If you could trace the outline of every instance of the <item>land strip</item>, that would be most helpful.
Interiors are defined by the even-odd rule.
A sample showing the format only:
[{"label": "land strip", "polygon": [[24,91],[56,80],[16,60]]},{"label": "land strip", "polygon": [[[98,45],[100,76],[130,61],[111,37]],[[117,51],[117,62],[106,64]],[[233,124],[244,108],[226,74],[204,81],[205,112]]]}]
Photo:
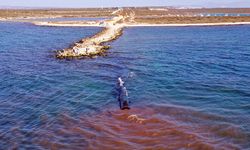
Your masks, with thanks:
[{"label": "land strip", "polygon": [[[100,26],[103,26],[104,28],[103,30],[92,37],[83,39],[80,41],[74,44],[72,47],[58,51],[56,55],[57,58],[64,58],[83,57],[89,57],[98,55],[102,55],[109,47],[108,45],[104,45],[105,43],[113,40],[119,37],[122,33],[124,26],[123,22],[127,19],[128,16],[120,15],[118,16],[111,18],[113,19],[102,21],[104,22],[100,22]],[[114,11],[114,15],[117,12],[119,11]]]},{"label": "land strip", "polygon": [[0,9],[0,19],[3,20],[8,20],[25,19],[29,19],[48,18],[70,18],[75,17],[73,18],[80,17],[99,17],[97,18],[104,17],[111,17],[115,15],[112,15],[112,12],[117,9],[113,8],[102,8],[104,9],[97,8],[93,8],[69,9],[55,9],[52,8],[48,9]]},{"label": "land strip", "polygon": [[[13,21],[23,19],[36,25],[45,26],[70,26],[72,27],[77,26],[82,27],[86,26],[103,27],[102,31],[91,37],[83,39],[75,43],[71,47],[57,51],[56,56],[57,58],[80,57],[87,57],[101,55],[110,47],[104,44],[119,37],[122,33],[124,27],[143,26],[204,26],[235,25],[250,24],[250,8],[222,8],[205,9],[203,8],[195,9],[164,7],[143,7],[141,8],[105,8],[101,9],[96,8],[86,9],[57,9],[35,10],[0,10],[0,20]],[[88,21],[33,21],[28,19],[37,18],[66,18],[79,17],[104,17],[104,20]]]}]

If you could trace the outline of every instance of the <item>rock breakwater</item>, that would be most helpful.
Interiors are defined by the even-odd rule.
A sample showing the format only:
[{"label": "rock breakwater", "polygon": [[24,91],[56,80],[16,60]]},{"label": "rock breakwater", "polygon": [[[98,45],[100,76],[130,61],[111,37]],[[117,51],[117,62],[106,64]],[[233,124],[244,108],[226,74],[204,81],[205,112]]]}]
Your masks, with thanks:
[{"label": "rock breakwater", "polygon": [[73,46],[69,47],[69,48],[57,51],[56,56],[58,58],[65,58],[84,57],[90,57],[98,55],[102,55],[106,50],[110,48],[110,46],[109,45],[105,45],[106,42],[109,42],[116,39],[122,35],[122,33],[124,26],[122,22],[123,22],[124,18],[123,16],[118,16],[108,20],[103,21],[105,22],[100,23],[100,26],[104,27],[102,31],[93,36],[92,37],[83,39],[78,42],[74,43]]}]

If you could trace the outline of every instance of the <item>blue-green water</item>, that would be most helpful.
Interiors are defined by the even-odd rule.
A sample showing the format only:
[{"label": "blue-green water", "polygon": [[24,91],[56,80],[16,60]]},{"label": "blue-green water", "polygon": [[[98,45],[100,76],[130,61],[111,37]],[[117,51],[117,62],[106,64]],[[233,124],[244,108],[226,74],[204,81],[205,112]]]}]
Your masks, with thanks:
[{"label": "blue-green water", "polygon": [[15,21],[29,21],[27,22],[34,21],[89,21],[104,20],[109,18],[95,18],[97,17],[93,18],[79,17],[71,17],[69,18],[61,17],[59,18],[45,18],[31,19],[27,18],[21,19],[15,19]]},{"label": "blue-green water", "polygon": [[[112,48],[108,50],[107,55],[93,59],[58,60],[54,58],[54,50],[66,48],[73,42],[92,35],[101,30],[100,28],[41,27],[23,23],[0,23],[0,144],[0,149],[22,148],[27,149],[94,149],[98,147],[111,148],[115,146],[124,148],[150,148],[189,149],[245,149],[250,148],[250,26],[193,27],[148,27],[126,28],[123,35],[117,40],[111,43]],[[116,99],[115,90],[116,81],[120,75],[125,79],[131,103],[131,111],[125,112],[120,110]],[[150,120],[144,124],[128,121],[124,115],[132,113]],[[139,126],[136,133],[129,133]],[[142,134],[138,132],[144,130]],[[122,126],[127,123],[126,127]]]}]

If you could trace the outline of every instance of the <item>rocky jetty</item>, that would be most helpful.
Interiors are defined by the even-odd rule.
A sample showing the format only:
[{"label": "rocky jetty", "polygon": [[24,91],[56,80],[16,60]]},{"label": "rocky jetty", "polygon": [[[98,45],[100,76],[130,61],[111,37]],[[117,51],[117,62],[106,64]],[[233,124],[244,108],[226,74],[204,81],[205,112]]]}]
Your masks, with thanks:
[{"label": "rocky jetty", "polygon": [[82,57],[90,57],[98,55],[102,55],[106,50],[110,48],[110,46],[104,44],[107,42],[114,40],[119,37],[122,33],[124,26],[122,22],[123,22],[124,18],[123,16],[118,16],[111,19],[112,20],[107,20],[103,22],[102,22],[100,26],[104,27],[103,30],[92,37],[83,39],[78,42],[75,43],[69,48],[57,51],[56,56],[58,58],[63,58]]}]

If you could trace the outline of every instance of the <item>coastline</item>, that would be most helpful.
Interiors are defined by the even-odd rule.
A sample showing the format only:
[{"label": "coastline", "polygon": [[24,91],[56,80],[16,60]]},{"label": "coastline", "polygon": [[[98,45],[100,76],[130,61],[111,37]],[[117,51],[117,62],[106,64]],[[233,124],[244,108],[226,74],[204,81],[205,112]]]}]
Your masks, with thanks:
[{"label": "coastline", "polygon": [[149,27],[151,26],[162,27],[160,26],[165,27],[163,26],[170,27],[181,27],[185,26],[183,27],[188,26],[221,26],[230,25],[228,26],[233,25],[250,25],[250,22],[222,22],[220,23],[201,23],[185,24],[129,24],[125,26],[128,27]]},{"label": "coastline", "polygon": [[[25,14],[28,12],[17,11],[13,11],[12,16],[8,16],[8,10],[5,15],[9,17],[9,19],[5,19],[2,21],[13,21],[31,23],[38,26],[59,27],[98,27],[103,28],[101,32],[99,32],[92,36],[82,39],[71,46],[67,48],[57,51],[55,57],[61,59],[68,58],[91,57],[101,55],[111,46],[104,44],[114,40],[121,36],[124,28],[127,27],[176,27],[199,26],[221,26],[244,25],[250,25],[250,12],[248,17],[234,17],[226,15],[224,17],[204,16],[196,16],[200,14],[197,11],[196,13],[189,10],[181,10],[176,9],[165,11],[159,10],[161,11],[142,8],[117,8],[119,9],[114,9],[98,10],[100,9],[86,10],[84,11],[86,16],[94,16],[98,17],[103,16],[112,16],[110,19],[90,21],[79,21],[81,20],[74,21],[60,20],[62,21],[51,20],[41,21],[43,20],[17,20],[14,18],[30,18],[30,14],[35,13],[31,10],[29,15]],[[37,14],[38,19],[51,13],[54,18],[60,14],[61,17],[65,15],[66,16],[80,16],[79,12],[84,12],[77,10],[71,11],[73,10],[64,11],[58,10],[49,12],[43,11]],[[205,10],[196,9],[202,12]],[[4,19],[0,17],[0,20]],[[34,15],[33,19],[36,18]]]},{"label": "coastline", "polygon": [[[130,24],[124,24],[124,27],[155,27],[165,27],[163,26],[170,27],[175,27],[192,26],[223,26],[240,25],[250,25],[250,22],[220,22],[216,23],[202,23],[182,24],[148,24],[144,23]],[[62,24],[57,23],[43,22],[32,22],[32,24],[39,26],[43,26],[60,27],[104,27],[103,25],[95,24],[91,24],[73,23],[75,24],[69,23]]]},{"label": "coastline", "polygon": [[96,23],[97,24],[90,24],[84,23],[86,24],[80,23],[82,24],[78,23],[77,24],[67,23],[62,23],[64,24],[60,23],[44,22],[31,22],[33,25],[42,26],[58,27],[105,27],[103,26],[102,26]]},{"label": "coastline", "polygon": [[226,22],[204,23],[178,23],[172,24],[174,23],[165,24],[145,23],[141,23],[135,22],[134,18],[133,11],[125,15],[118,14],[118,16],[111,18],[113,19],[100,21],[84,22],[80,21],[68,22],[31,22],[35,25],[41,26],[60,27],[102,27],[103,29],[102,31],[88,38],[82,39],[78,42],[75,43],[70,47],[56,52],[56,58],[62,59],[69,58],[75,58],[90,57],[102,55],[111,47],[109,45],[105,45],[106,42],[109,42],[114,40],[121,36],[123,31],[123,28],[128,27],[177,27],[200,26],[221,26],[244,25],[250,25],[250,22]]}]

